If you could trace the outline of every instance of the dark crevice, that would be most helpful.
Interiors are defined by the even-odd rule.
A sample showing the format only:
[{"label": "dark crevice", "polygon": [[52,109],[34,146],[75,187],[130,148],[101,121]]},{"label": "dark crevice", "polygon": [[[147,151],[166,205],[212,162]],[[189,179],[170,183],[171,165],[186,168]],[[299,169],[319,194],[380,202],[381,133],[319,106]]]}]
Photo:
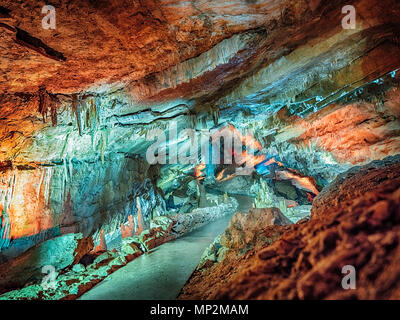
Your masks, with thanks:
[{"label": "dark crevice", "polygon": [[2,6],[0,6],[0,18],[8,18],[12,17],[10,15],[11,10]]},{"label": "dark crevice", "polygon": [[48,46],[41,40],[31,35],[27,32],[16,27],[17,32],[16,35],[16,42],[19,44],[29,48],[49,58],[59,61],[67,61],[66,57],[60,52]]},{"label": "dark crevice", "polygon": [[0,22],[0,27],[1,27],[5,28],[13,32],[17,31],[15,29],[15,28],[5,23]]}]

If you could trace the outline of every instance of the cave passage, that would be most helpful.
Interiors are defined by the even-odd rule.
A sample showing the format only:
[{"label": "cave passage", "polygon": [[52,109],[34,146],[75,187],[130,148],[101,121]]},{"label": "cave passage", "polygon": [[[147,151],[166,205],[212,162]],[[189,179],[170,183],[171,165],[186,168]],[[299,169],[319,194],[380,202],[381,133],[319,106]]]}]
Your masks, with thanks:
[{"label": "cave passage", "polygon": [[59,1],[44,6],[33,0],[3,1],[0,7],[0,282],[0,300],[345,300],[400,299],[400,149],[400,2],[396,0],[310,1],[306,0],[126,1]]}]

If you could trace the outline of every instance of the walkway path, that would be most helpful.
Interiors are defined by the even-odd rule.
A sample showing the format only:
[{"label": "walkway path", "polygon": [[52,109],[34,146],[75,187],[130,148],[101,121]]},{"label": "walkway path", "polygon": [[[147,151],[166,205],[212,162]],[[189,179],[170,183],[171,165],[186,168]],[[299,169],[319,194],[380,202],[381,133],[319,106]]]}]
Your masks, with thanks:
[{"label": "walkway path", "polygon": [[[225,230],[229,224],[231,216],[225,217],[206,225],[181,238],[164,244],[156,248],[151,252],[141,256],[126,265],[109,276],[103,281],[80,297],[83,300],[149,300],[153,299],[162,300],[166,300],[175,299],[190,276],[198,264],[202,254],[207,247],[213,242],[215,238]],[[251,208],[251,199],[247,197],[237,197],[239,204],[238,211],[245,212]]]},{"label": "walkway path", "polygon": [[164,244],[156,248],[151,252],[143,255],[134,260],[112,274],[92,289],[84,294],[80,299],[87,300],[107,299],[108,300],[141,300],[162,299],[164,300],[175,299],[186,282],[198,264],[202,254],[207,247],[214,241],[215,237],[224,231],[229,224],[231,216],[225,217],[206,225],[198,229],[179,239]]}]

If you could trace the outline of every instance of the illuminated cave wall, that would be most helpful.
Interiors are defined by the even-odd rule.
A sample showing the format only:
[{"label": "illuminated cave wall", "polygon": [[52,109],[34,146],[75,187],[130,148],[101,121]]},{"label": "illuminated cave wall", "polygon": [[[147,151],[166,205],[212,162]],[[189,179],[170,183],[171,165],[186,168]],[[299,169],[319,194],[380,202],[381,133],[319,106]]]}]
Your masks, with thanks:
[{"label": "illuminated cave wall", "polygon": [[74,160],[65,164],[34,168],[29,166],[3,169],[0,179],[1,184],[0,195],[0,207],[3,218],[3,230],[7,232],[2,236],[13,241],[5,243],[1,249],[0,258],[4,260],[19,254],[33,245],[61,234],[82,232],[84,236],[96,235],[101,228],[107,234],[118,231],[121,223],[125,221],[129,215],[137,216],[136,200],[138,196],[140,200],[145,227],[153,216],[157,216],[165,213],[165,206],[164,201],[148,174],[149,166],[146,162],[137,157],[130,157],[120,154],[115,154],[110,158],[106,157],[103,164],[99,161],[78,161]]}]

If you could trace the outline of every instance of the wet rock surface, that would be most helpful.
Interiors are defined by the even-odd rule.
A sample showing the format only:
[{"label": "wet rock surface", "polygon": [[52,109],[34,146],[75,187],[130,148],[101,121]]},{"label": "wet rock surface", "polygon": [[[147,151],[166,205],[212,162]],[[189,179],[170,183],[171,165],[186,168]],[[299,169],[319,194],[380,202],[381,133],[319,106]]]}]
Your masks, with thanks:
[{"label": "wet rock surface", "polygon": [[[355,169],[348,173],[348,181],[345,174],[340,192],[348,192],[353,195],[331,207],[328,203],[319,206],[311,220],[303,220],[291,226],[270,226],[260,227],[259,232],[269,236],[270,244],[264,246],[260,249],[251,250],[241,257],[237,257],[237,251],[227,253],[222,261],[194,274],[182,291],[180,299],[367,299],[399,299],[400,293],[397,279],[399,275],[398,264],[400,252],[399,246],[400,224],[400,177],[388,178],[398,160],[388,159],[369,166],[380,171],[383,177],[380,183],[362,193],[353,193],[352,176],[358,176],[359,187],[369,184],[369,167]],[[342,268],[349,265],[356,269],[356,290],[344,290],[342,286],[343,275]],[[335,188],[327,188],[334,193]]]}]

